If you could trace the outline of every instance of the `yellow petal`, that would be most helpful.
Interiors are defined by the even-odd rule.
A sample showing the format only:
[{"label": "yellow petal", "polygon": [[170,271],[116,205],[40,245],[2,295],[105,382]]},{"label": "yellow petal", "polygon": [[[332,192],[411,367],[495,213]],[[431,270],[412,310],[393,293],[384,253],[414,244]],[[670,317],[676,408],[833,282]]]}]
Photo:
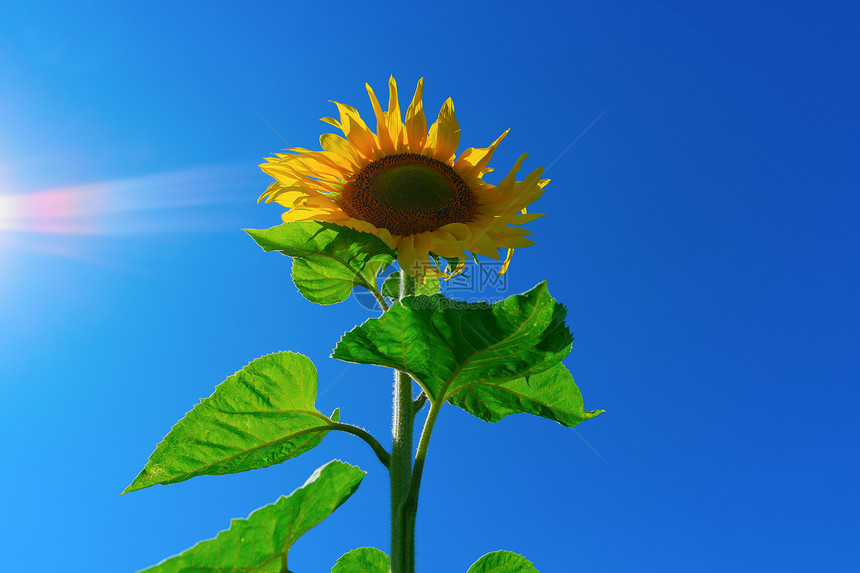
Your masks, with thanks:
[{"label": "yellow petal", "polygon": [[517,161],[507,176],[494,188],[490,187],[481,189],[479,193],[478,199],[484,213],[507,216],[521,210],[526,206],[537,200],[544,191],[539,184],[539,178],[543,168],[539,168],[534,171],[521,182],[515,182],[515,176],[527,154],[523,154]]},{"label": "yellow petal", "polygon": [[369,95],[377,122],[377,136],[381,150],[384,155],[390,155],[396,153],[395,141],[391,140],[391,134],[388,129],[386,115],[383,111],[371,86],[366,83],[366,88]]},{"label": "yellow petal", "polygon": [[386,244],[390,249],[395,249],[400,239],[398,236],[393,236],[388,229],[380,228],[378,231],[378,235]]},{"label": "yellow petal", "polygon": [[485,256],[498,260],[498,249],[489,235],[484,232],[475,233],[466,249],[473,253]]},{"label": "yellow petal", "polygon": [[369,222],[353,218],[349,218],[346,225],[358,231],[372,234],[377,235],[379,230],[378,228]]},{"label": "yellow petal", "polygon": [[[347,169],[332,165],[327,159],[319,154],[298,157],[288,164],[275,164],[268,171],[277,173],[282,169],[282,173],[287,176],[297,177],[297,184],[304,184],[318,180],[325,180],[330,183],[335,183],[356,168],[351,164],[352,158],[344,157],[350,167]],[[333,138],[339,137],[328,133]]]},{"label": "yellow petal", "polygon": [[351,159],[345,157],[336,152],[321,151],[313,153],[314,159],[320,163],[324,164],[331,168],[330,173],[336,174],[340,179],[345,179],[348,174],[352,173],[354,166]]},{"label": "yellow petal", "polygon": [[310,220],[319,220],[319,212],[314,210],[298,209],[292,209],[283,213],[282,216],[283,221],[287,223],[292,222]]},{"label": "yellow petal", "polygon": [[[347,119],[350,115],[358,118],[358,123],[366,128],[364,124],[363,120],[361,120],[360,115],[354,107],[331,100],[330,101],[335,104],[338,109],[340,116],[340,124],[345,126],[347,122]],[[347,131],[345,131],[345,135],[349,135]]]},{"label": "yellow petal", "polygon": [[532,231],[525,228],[512,226],[502,223],[502,219],[497,219],[485,228],[485,232],[489,234],[494,240],[501,237],[521,237],[532,234]]},{"label": "yellow petal", "polygon": [[466,180],[479,177],[489,170],[486,167],[490,160],[496,148],[511,130],[509,129],[502,134],[487,148],[470,148],[464,151],[455,162],[454,169]]},{"label": "yellow petal", "polygon": [[447,241],[439,239],[435,239],[431,241],[429,250],[437,255],[447,258],[464,258],[465,256],[464,249],[462,243],[458,242]]},{"label": "yellow petal", "polygon": [[401,117],[396,82],[392,74],[389,80],[389,104],[386,116],[388,132],[390,133],[391,139],[395,146],[397,152],[403,152],[405,149],[405,132]]},{"label": "yellow petal", "polygon": [[300,191],[289,191],[280,193],[266,201],[269,202],[274,201],[283,206],[289,208],[291,208],[296,205],[301,201],[307,198],[307,193]]},{"label": "yellow petal", "polygon": [[506,273],[509,267],[515,249],[508,248],[505,260],[498,274],[500,276]]},{"label": "yellow petal", "polygon": [[340,123],[347,139],[359,153],[369,160],[376,158],[378,148],[377,141],[375,136],[365,123],[356,109],[350,106],[337,102],[333,102],[338,108],[341,118]]},{"label": "yellow petal", "polygon": [[397,246],[397,255],[398,263],[402,271],[413,277],[423,275],[421,265],[418,265],[418,258],[414,246],[414,235],[403,236]]},{"label": "yellow petal", "polygon": [[264,173],[276,179],[277,182],[285,186],[290,186],[300,184],[302,177],[290,169],[279,168],[274,164],[266,164],[261,167]]},{"label": "yellow petal", "polygon": [[519,236],[507,236],[503,237],[494,238],[493,243],[500,248],[507,248],[511,249],[516,248],[521,248],[531,246],[535,244],[532,240]]},{"label": "yellow petal", "polygon": [[[437,255],[449,258],[465,258],[464,246],[471,237],[471,231],[465,224],[457,223],[453,223],[435,230],[427,234],[430,240],[429,250]],[[452,226],[456,234],[447,228]]]},{"label": "yellow petal", "polygon": [[498,189],[503,190],[510,188],[514,183],[516,174],[520,171],[522,163],[528,156],[527,152],[520,155],[520,156],[512,167],[507,176],[501,181],[497,187]]},{"label": "yellow petal", "polygon": [[357,169],[361,161],[356,157],[355,151],[351,144],[345,139],[334,134],[327,133],[320,136],[320,143],[324,150],[333,153],[335,153],[346,159]]},{"label": "yellow petal", "polygon": [[425,261],[429,260],[429,255],[431,240],[430,236],[433,232],[426,232],[414,235],[414,240],[413,242],[416,254],[418,260]]},{"label": "yellow petal", "polygon": [[527,187],[540,187],[538,184],[544,168],[541,166],[536,169],[529,174],[521,183],[522,186]]},{"label": "yellow petal", "polygon": [[523,208],[539,199],[545,190],[537,185],[528,186],[517,182],[513,190],[505,200],[498,203],[502,207],[497,210],[496,214],[507,217],[519,211]]},{"label": "yellow petal", "polygon": [[272,201],[278,194],[284,191],[285,185],[278,181],[275,181],[268,186],[266,190],[258,199],[258,203],[264,200],[268,203]]},{"label": "yellow petal", "polygon": [[342,130],[343,129],[340,122],[330,117],[321,117],[320,120]]},{"label": "yellow petal", "polygon": [[546,215],[543,213],[533,213],[531,214],[520,214],[510,215],[505,218],[505,221],[510,224],[521,225],[529,223],[541,217]]},{"label": "yellow petal", "polygon": [[449,233],[459,241],[467,241],[471,239],[472,231],[468,225],[463,223],[450,223],[439,228],[437,231],[443,231]]},{"label": "yellow petal", "polygon": [[427,145],[427,149],[432,151],[432,156],[438,160],[449,164],[453,164],[453,159],[457,148],[459,144],[460,134],[460,128],[456,119],[454,111],[454,107],[452,99],[448,98],[443,105],[439,113],[437,121],[432,125],[429,131]]},{"label": "yellow petal", "polygon": [[423,109],[423,103],[422,99],[423,91],[423,77],[418,82],[415,93],[406,113],[405,126],[409,152],[421,154],[424,148],[425,142],[427,138],[427,128],[426,119]]},{"label": "yellow petal", "polygon": [[330,212],[335,211],[341,211],[340,206],[336,200],[331,197],[310,191],[302,201],[301,204],[303,207],[316,209]]}]

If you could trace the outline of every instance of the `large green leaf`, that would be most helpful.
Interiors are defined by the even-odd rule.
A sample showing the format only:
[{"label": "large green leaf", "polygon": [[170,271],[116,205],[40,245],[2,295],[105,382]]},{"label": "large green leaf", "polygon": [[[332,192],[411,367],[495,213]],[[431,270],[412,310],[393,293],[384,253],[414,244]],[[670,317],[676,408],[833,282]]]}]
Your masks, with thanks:
[{"label": "large green leaf", "polygon": [[292,352],[281,352],[259,358],[217,386],[214,393],[197,405],[180,420],[156,448],[143,470],[123,493],[158,484],[172,484],[200,475],[215,475],[235,473],[277,464],[315,447],[340,417],[337,409],[330,418],[318,412],[314,405],[317,389],[317,372],[309,358]]},{"label": "large green leaf", "polygon": [[334,567],[332,568],[331,573],[389,573],[390,569],[390,560],[387,554],[376,548],[370,547],[356,548],[339,558]]},{"label": "large green leaf", "polygon": [[222,573],[228,571],[242,571],[258,573],[275,573],[287,571],[287,555],[290,548],[298,538],[327,517],[351,496],[358,487],[366,473],[355,467],[338,461],[332,461],[315,471],[305,484],[291,494],[253,512],[245,519],[236,519],[232,521],[229,529],[221,532],[213,539],[200,542],[184,552],[146,570],[145,573]]},{"label": "large green leaf", "polygon": [[540,573],[533,564],[526,558],[513,552],[500,550],[486,554],[477,561],[468,569],[467,573]]},{"label": "large green leaf", "polygon": [[518,413],[529,413],[553,420],[567,427],[572,427],[603,412],[603,410],[588,411],[584,409],[582,396],[569,370],[561,363],[541,373],[496,384],[473,384],[461,389],[449,399],[451,403],[487,422],[496,422],[508,415]]},{"label": "large green leaf", "polygon": [[544,281],[524,294],[512,296],[495,304],[469,304],[439,295],[410,297],[393,306],[382,317],[369,320],[344,335],[334,350],[333,357],[355,363],[372,364],[400,369],[410,374],[434,400],[447,399],[466,386],[478,383],[497,384],[540,373],[558,364],[571,351],[572,337],[564,323],[566,310],[551,297]]},{"label": "large green leaf", "polygon": [[373,291],[376,287],[377,275],[395,259],[396,255],[379,237],[343,226],[316,222],[293,222],[262,230],[245,230],[265,251],[278,251],[293,258],[292,276],[297,288],[304,297],[313,302],[326,305],[341,302],[348,298],[353,288],[359,285]]}]

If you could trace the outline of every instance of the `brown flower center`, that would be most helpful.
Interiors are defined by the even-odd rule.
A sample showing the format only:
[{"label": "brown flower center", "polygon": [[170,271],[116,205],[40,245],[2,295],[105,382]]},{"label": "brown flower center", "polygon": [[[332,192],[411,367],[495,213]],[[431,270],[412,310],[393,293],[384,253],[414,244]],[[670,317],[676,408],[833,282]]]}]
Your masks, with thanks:
[{"label": "brown flower center", "polygon": [[379,228],[385,228],[395,235],[408,235],[431,231],[450,223],[472,221],[477,209],[477,202],[471,189],[449,165],[432,158],[417,154],[407,153],[384,157],[367,165],[352,176],[343,189],[340,202],[342,209],[351,217],[369,222]]}]

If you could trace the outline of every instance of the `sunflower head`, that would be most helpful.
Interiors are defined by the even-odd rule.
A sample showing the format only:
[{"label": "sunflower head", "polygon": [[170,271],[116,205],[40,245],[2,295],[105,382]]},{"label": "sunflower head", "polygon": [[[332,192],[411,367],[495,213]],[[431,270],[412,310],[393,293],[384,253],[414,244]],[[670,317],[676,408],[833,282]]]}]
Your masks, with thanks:
[{"label": "sunflower head", "polygon": [[403,118],[400,109],[396,83],[393,77],[389,80],[388,110],[383,110],[371,86],[366,85],[376,118],[376,131],[371,130],[353,107],[335,102],[340,119],[326,117],[321,120],[343,131],[344,137],[326,132],[320,138],[322,151],[293,148],[269,158],[260,168],[275,179],[260,199],[285,205],[284,222],[313,220],[338,224],[374,234],[396,251],[400,268],[416,278],[446,275],[430,263],[430,255],[457,260],[456,268],[462,268],[469,253],[499,259],[499,248],[508,249],[500,274],[506,272],[514,249],[534,244],[526,236],[531,232],[518,226],[530,222],[543,214],[527,214],[526,207],[539,198],[549,180],[541,179],[542,168],[537,169],[520,182],[514,179],[527,155],[523,153],[499,185],[488,184],[481,178],[492,170],[487,165],[507,130],[487,148],[469,148],[456,156],[460,133],[451,98],[445,101],[436,120],[428,130],[422,102],[422,79]]}]

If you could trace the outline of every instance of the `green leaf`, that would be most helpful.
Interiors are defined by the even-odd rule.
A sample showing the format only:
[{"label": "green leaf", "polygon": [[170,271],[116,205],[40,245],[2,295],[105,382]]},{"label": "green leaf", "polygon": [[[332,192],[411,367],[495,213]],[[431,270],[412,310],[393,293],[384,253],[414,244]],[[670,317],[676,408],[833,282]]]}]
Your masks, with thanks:
[{"label": "green leaf", "polygon": [[476,384],[467,386],[449,398],[449,402],[488,422],[497,422],[509,414],[528,413],[553,420],[566,427],[572,427],[603,412],[603,410],[588,411],[584,409],[583,399],[571,373],[563,364],[559,364],[541,373],[496,384]]},{"label": "green leaf", "polygon": [[[409,291],[415,294],[431,295],[437,293],[441,290],[440,279],[432,277],[427,277],[423,285],[417,286],[414,278],[406,274],[407,278]],[[384,282],[381,289],[381,293],[385,296],[394,299],[398,299],[400,295],[400,289],[401,271],[397,271],[390,274]]]},{"label": "green leaf", "polygon": [[409,373],[434,401],[445,400],[469,385],[479,383],[498,384],[537,374],[557,365],[571,351],[572,337],[564,323],[566,310],[551,297],[544,282],[524,294],[512,296],[495,304],[469,304],[439,295],[410,297],[391,307],[382,317],[368,320],[344,335],[331,356],[345,361],[396,368]]},{"label": "green leaf", "polygon": [[315,222],[293,222],[262,230],[245,230],[265,251],[278,251],[293,258],[292,275],[297,288],[304,297],[313,302],[325,305],[341,302],[348,298],[353,288],[359,286],[372,290],[376,289],[378,274],[396,259],[396,254],[380,239],[374,235],[338,225]]},{"label": "green leaf", "polygon": [[315,471],[305,484],[291,494],[253,512],[245,519],[236,519],[232,521],[229,529],[221,532],[213,539],[200,542],[182,553],[145,570],[145,573],[222,573],[226,571],[242,571],[260,573],[275,573],[287,571],[287,553],[298,538],[327,517],[354,493],[363,479],[365,472],[351,465],[338,461],[332,461]]},{"label": "green leaf", "polygon": [[540,573],[531,562],[525,558],[513,552],[501,550],[489,553],[483,556],[470,567],[467,573]]},{"label": "green leaf", "polygon": [[376,548],[370,547],[356,548],[339,558],[334,567],[332,568],[331,573],[389,573],[390,569],[390,560],[387,554]]},{"label": "green leaf", "polygon": [[199,403],[178,422],[156,448],[143,470],[123,493],[137,490],[156,484],[172,484],[200,475],[215,475],[235,473],[277,464],[315,447],[339,419],[339,411],[335,410],[330,418],[317,411],[314,405],[317,389],[317,372],[310,359],[300,354],[281,352],[259,358],[218,385],[214,393]]}]

